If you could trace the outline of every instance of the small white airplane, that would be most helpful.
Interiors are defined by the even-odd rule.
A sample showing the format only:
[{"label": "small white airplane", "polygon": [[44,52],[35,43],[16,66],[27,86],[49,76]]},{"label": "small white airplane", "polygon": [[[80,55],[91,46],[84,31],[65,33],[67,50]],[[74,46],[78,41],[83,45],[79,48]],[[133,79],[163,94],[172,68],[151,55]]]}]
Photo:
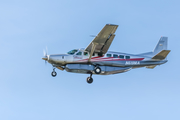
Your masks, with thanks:
[{"label": "small white airplane", "polygon": [[107,24],[99,33],[89,45],[84,49],[74,49],[65,54],[55,54],[47,55],[47,52],[45,53],[43,58],[42,59],[49,62],[54,67],[52,73],[50,74],[54,77],[58,74],[55,72],[55,68],[57,68],[61,70],[65,70],[64,69],[68,72],[90,74],[90,77],[87,77],[87,83],[92,83],[93,81],[92,74],[103,75],[115,74],[125,72],[130,70],[136,68],[144,67],[152,69],[158,65],[159,65],[163,64],[167,62],[166,56],[169,54],[170,50],[167,50],[167,42],[168,38],[166,37],[161,37],[157,45],[154,50],[154,51],[146,53],[140,54],[130,54],[118,52],[112,52],[108,51],[109,48],[115,36],[115,32],[118,26],[118,25]]}]

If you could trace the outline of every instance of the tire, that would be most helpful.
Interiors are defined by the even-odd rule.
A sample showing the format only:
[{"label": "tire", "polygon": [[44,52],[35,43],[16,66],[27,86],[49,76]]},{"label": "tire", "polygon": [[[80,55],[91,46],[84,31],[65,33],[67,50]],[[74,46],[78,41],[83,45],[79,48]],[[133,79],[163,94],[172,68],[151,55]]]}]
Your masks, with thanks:
[{"label": "tire", "polygon": [[101,72],[101,68],[99,67],[95,67],[94,71],[96,74],[100,74]]},{"label": "tire", "polygon": [[91,84],[93,82],[93,78],[89,77],[87,79],[87,83]]},{"label": "tire", "polygon": [[51,74],[54,78],[57,74],[54,70]]}]

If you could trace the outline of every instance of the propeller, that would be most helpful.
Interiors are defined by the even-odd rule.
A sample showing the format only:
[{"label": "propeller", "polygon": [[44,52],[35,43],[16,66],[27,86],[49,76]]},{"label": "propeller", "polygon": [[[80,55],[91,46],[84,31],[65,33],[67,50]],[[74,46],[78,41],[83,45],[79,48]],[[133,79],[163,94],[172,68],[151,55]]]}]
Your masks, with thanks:
[{"label": "propeller", "polygon": [[47,56],[48,52],[48,51],[47,46],[45,50],[43,50],[44,56],[42,59],[45,60],[45,64],[46,64],[48,59],[48,54]]}]

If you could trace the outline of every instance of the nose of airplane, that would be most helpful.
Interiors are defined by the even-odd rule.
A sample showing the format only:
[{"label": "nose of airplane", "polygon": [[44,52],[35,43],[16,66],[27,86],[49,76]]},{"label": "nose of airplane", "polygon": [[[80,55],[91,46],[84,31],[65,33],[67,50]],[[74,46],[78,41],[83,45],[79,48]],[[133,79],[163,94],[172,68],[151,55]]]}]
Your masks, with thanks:
[{"label": "nose of airplane", "polygon": [[[50,63],[54,63],[55,64],[56,63],[61,64],[65,64],[66,63],[68,58],[67,59],[68,55],[66,54],[52,54],[48,56],[48,62]],[[46,58],[45,57],[45,59],[46,59]]]},{"label": "nose of airplane", "polygon": [[42,59],[48,61],[49,59],[49,55],[47,55],[42,58]]},{"label": "nose of airplane", "polygon": [[44,60],[48,60],[48,58],[46,57],[41,58]]},{"label": "nose of airplane", "polygon": [[[65,61],[65,59],[64,55],[58,54],[60,55],[55,55],[57,54],[53,55],[49,55],[48,57],[48,61],[51,62],[61,63]],[[46,57],[45,59],[47,59]]]}]

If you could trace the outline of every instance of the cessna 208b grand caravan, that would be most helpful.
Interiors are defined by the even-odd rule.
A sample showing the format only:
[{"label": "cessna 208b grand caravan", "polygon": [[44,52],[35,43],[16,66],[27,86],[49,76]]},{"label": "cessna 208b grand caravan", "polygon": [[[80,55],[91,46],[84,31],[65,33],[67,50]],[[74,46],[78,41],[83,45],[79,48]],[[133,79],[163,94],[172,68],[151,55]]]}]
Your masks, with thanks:
[{"label": "cessna 208b grand caravan", "polygon": [[66,54],[53,54],[47,55],[47,52],[42,59],[49,62],[54,67],[52,73],[50,74],[54,77],[58,74],[55,72],[55,68],[57,68],[61,70],[65,70],[64,69],[68,72],[79,73],[90,74],[90,77],[87,77],[87,83],[92,83],[93,81],[92,75],[94,74],[101,75],[107,75],[121,73],[126,72],[132,69],[137,68],[143,67],[150,68],[152,69],[158,65],[159,65],[163,64],[167,62],[166,56],[169,54],[170,50],[167,50],[167,42],[168,38],[166,37],[161,37],[157,45],[154,50],[154,51],[146,53],[138,54],[130,54],[118,52],[112,52],[108,51],[109,48],[115,36],[115,32],[118,26],[118,25],[107,24],[99,33],[89,45],[84,49],[75,49],[70,51]]}]

